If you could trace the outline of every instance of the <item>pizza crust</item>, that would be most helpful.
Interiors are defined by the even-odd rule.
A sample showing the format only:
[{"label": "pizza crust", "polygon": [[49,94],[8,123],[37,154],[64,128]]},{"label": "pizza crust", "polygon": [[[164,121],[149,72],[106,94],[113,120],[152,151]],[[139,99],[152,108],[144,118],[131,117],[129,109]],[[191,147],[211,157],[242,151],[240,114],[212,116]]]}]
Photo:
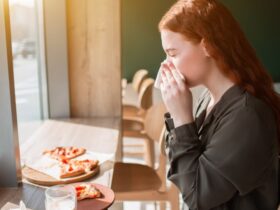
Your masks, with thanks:
[{"label": "pizza crust", "polygon": [[80,166],[85,169],[86,172],[89,172],[95,169],[98,165],[99,161],[97,160],[91,160],[88,159],[84,160],[70,160],[70,163],[72,163],[76,165]]},{"label": "pizza crust", "polygon": [[82,167],[78,167],[74,165],[70,164],[63,164],[59,167],[61,167],[60,178],[66,178],[78,176],[86,173],[84,169]]}]

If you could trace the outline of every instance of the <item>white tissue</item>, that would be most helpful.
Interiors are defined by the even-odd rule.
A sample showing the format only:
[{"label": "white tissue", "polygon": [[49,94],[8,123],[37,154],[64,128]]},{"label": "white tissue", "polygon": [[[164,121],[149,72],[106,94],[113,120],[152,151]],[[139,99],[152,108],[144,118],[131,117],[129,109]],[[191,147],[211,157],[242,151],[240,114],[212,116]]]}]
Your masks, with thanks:
[{"label": "white tissue", "polygon": [[155,79],[154,87],[160,89],[161,77],[161,70],[159,70],[157,74],[156,81]]}]

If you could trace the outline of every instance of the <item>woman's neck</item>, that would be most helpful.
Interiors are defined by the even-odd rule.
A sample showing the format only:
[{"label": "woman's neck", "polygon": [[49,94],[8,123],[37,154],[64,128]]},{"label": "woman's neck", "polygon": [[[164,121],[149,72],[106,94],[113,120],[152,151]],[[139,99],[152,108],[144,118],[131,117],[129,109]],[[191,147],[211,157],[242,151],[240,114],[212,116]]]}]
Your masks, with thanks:
[{"label": "woman's neck", "polygon": [[204,85],[207,87],[210,92],[211,96],[211,100],[209,104],[208,103],[208,107],[214,106],[221,98],[226,91],[235,84],[233,81],[232,81],[227,77],[218,69],[211,71],[212,72],[209,76],[207,80]]}]

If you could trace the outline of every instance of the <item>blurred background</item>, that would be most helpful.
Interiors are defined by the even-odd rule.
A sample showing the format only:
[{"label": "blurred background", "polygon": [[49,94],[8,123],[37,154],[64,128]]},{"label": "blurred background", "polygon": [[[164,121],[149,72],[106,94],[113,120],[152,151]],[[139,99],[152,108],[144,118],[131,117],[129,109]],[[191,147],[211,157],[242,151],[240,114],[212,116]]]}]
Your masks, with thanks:
[{"label": "blurred background", "polygon": [[[42,1],[36,0],[9,0],[12,42],[16,97],[17,113],[22,137],[19,139],[26,139],[29,135],[29,129],[31,133],[48,114],[47,100],[48,96],[46,90],[47,80],[45,71],[46,65],[44,59],[45,54],[44,37],[44,29]],[[161,46],[161,41],[157,26],[162,16],[176,0],[155,0],[151,1],[145,0],[122,0],[120,10],[121,24],[121,65],[122,77],[131,82],[133,76],[138,69],[147,69],[150,76],[155,78],[159,65],[165,56]],[[221,0],[232,12],[241,25],[250,42],[275,82],[280,82],[280,64],[279,60],[280,38],[279,15],[280,1],[268,0],[264,2],[260,0]],[[68,20],[76,16],[68,14]],[[70,0],[65,3],[72,5]]]},{"label": "blurred background", "polygon": [[[135,0],[122,0],[122,68],[124,72],[124,76],[130,81],[136,69],[145,68],[149,70],[154,77],[156,75],[160,62],[164,59],[165,55],[161,47],[161,42],[158,31],[157,25],[163,15],[176,0],[152,0],[154,1],[143,0],[139,1]],[[280,1],[272,0],[263,1],[261,0],[248,0],[244,1],[240,0],[219,0],[222,2],[228,7],[239,22],[242,28],[250,42],[256,50],[259,57],[272,76],[275,82],[280,82],[280,64],[279,60],[280,36],[279,17]]]}]

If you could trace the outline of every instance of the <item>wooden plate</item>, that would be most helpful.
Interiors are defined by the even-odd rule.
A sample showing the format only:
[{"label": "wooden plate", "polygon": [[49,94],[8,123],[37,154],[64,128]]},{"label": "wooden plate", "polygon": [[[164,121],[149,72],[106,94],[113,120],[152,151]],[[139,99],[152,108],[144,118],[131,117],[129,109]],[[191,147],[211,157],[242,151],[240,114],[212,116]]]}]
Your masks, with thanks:
[{"label": "wooden plate", "polygon": [[[91,199],[86,199],[79,201],[77,201],[77,210],[101,210],[109,208],[113,203],[115,199],[115,195],[113,191],[109,188],[103,185],[93,183],[89,183],[92,185],[97,188],[101,192],[103,196],[101,198]],[[82,183],[77,183],[72,185],[74,185],[74,186]]]},{"label": "wooden plate", "polygon": [[28,167],[24,167],[22,170],[22,174],[25,179],[32,183],[45,186],[50,186],[62,184],[67,184],[71,183],[80,182],[90,178],[99,173],[99,165],[98,167],[94,169],[94,170],[82,175],[71,178],[68,178],[64,180],[58,180],[48,175],[33,169]]}]

